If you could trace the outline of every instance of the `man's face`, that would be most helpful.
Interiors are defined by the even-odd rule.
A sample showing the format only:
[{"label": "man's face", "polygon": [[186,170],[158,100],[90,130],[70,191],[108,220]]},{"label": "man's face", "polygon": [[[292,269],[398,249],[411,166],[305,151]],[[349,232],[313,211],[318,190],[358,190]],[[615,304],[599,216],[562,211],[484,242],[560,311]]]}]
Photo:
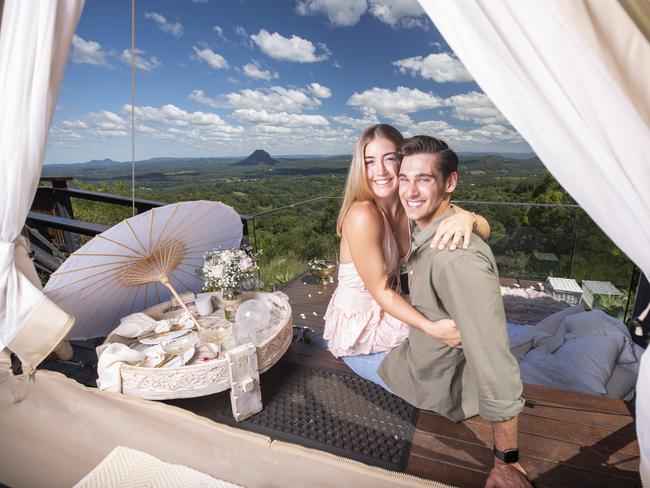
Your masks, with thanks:
[{"label": "man's face", "polygon": [[436,164],[435,154],[422,153],[404,157],[402,161],[399,176],[399,190],[401,202],[409,219],[415,221],[419,228],[423,228],[446,211],[449,206],[448,198],[455,188],[457,180],[457,173],[453,172],[445,182]]}]

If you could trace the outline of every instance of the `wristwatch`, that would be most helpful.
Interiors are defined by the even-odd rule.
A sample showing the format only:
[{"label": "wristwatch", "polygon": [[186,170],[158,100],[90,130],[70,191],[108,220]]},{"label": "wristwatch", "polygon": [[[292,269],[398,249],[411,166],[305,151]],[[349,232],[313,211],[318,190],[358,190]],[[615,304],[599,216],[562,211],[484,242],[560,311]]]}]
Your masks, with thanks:
[{"label": "wristwatch", "polygon": [[515,463],[519,461],[519,454],[518,449],[507,449],[503,451],[498,450],[495,445],[493,448],[493,452],[495,456],[506,464],[510,464]]}]

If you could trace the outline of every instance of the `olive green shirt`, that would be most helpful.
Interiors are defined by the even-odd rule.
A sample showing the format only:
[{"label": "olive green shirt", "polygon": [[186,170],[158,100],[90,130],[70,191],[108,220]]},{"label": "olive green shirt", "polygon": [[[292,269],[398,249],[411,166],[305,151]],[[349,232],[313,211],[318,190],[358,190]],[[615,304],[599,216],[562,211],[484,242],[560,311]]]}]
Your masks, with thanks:
[{"label": "olive green shirt", "polygon": [[451,209],[422,230],[415,229],[408,265],[410,295],[413,306],[430,319],[452,318],[459,329],[462,341],[462,349],[449,347],[416,328],[411,326],[408,339],[389,353],[380,366],[379,374],[393,392],[417,407],[436,412],[456,422],[479,414],[488,421],[497,422],[516,417],[523,407],[522,388],[518,363],[510,351],[504,310],[496,262],[489,246],[474,234],[468,249],[458,249],[454,251],[431,249],[429,244],[440,222],[452,214]]}]

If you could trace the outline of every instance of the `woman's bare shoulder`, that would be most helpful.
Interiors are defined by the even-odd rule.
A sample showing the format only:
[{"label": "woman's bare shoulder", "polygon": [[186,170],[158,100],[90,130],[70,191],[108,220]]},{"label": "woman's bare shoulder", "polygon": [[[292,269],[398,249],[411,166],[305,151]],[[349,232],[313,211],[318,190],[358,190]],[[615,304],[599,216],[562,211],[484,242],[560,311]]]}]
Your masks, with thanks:
[{"label": "woman's bare shoulder", "polygon": [[382,230],[383,223],[380,211],[372,201],[355,202],[350,208],[344,220],[343,225],[344,231],[349,234],[370,233]]},{"label": "woman's bare shoulder", "polygon": [[359,202],[355,202],[350,208],[346,216],[346,220],[350,219],[350,221],[357,223],[361,223],[365,221],[369,222],[374,221],[381,222],[381,216],[380,211],[374,203],[370,201],[361,201]]}]

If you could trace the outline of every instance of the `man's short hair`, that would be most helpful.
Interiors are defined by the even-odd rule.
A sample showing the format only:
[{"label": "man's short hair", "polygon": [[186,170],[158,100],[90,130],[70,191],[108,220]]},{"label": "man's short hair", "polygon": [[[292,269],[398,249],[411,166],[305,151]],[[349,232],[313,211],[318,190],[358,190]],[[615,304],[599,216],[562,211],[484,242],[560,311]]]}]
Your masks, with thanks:
[{"label": "man's short hair", "polygon": [[457,154],[448,147],[447,143],[439,139],[430,136],[422,135],[418,135],[407,139],[400,145],[398,152],[400,159],[411,155],[425,153],[437,155],[435,159],[439,170],[445,180],[454,172],[457,172],[459,161]]}]

